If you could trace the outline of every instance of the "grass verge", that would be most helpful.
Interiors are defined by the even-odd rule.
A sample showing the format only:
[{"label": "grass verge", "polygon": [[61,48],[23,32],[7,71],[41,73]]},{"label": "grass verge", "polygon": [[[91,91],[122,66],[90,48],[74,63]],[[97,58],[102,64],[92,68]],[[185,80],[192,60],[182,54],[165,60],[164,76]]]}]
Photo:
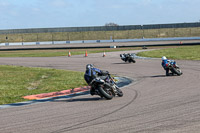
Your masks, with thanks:
[{"label": "grass verge", "polygon": [[68,50],[70,49],[66,50],[28,50],[12,51],[0,51],[0,57],[47,57],[64,56],[68,56],[68,52],[70,51],[72,55],[79,55],[83,54],[84,55],[86,50],[88,54],[93,53],[100,53],[105,51],[105,52],[122,51],[133,50],[142,49],[140,48],[111,48],[107,49],[75,49]]},{"label": "grass verge", "polygon": [[162,56],[166,56],[168,58],[172,59],[189,60],[200,60],[200,46],[181,46],[183,47],[169,48],[165,49],[157,50],[142,52],[141,52],[136,55],[140,56],[145,57],[150,57],[161,58]]},{"label": "grass verge", "polygon": [[200,32],[200,27],[190,27],[188,28],[168,28],[150,29],[146,29],[124,30],[104,31],[92,31],[72,32],[53,32],[39,33],[25,33],[5,34],[0,34],[0,43],[23,42],[35,42],[54,41],[64,41],[83,40],[109,40],[111,35],[114,39],[138,39],[143,37],[146,38],[157,38],[162,37],[160,38],[175,37],[192,37],[199,36]]},{"label": "grass verge", "polygon": [[5,104],[13,103],[17,102],[26,101],[26,100],[22,98],[23,96],[37,94],[51,92],[59,91],[69,89],[87,85],[86,84],[85,80],[84,82],[83,74],[85,73],[80,72],[61,70],[52,69],[44,68],[32,68],[26,67],[10,66],[6,66],[2,65],[4,66],[0,66],[0,80],[0,105]]}]

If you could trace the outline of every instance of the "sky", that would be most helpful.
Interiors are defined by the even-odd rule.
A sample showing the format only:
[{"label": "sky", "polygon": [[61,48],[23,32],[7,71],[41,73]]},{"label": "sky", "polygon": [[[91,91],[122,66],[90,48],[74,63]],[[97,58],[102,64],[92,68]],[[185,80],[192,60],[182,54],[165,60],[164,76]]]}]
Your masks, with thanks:
[{"label": "sky", "polygon": [[103,26],[107,23],[115,23],[119,25],[135,25],[158,24],[179,23],[196,22],[200,22],[200,0],[0,0],[0,30],[7,29],[16,29],[39,28],[46,28],[69,27],[78,27],[99,26]]}]

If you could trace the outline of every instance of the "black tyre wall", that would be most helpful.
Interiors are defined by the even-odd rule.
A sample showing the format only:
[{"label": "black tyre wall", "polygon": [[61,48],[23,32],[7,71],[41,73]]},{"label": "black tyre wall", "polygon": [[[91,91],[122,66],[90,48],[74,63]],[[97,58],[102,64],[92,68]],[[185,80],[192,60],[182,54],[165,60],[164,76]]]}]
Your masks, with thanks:
[{"label": "black tyre wall", "polygon": [[113,97],[113,95],[111,91],[110,93],[112,94],[108,94],[101,86],[98,86],[98,89],[102,96],[106,98],[107,100],[111,100]]}]

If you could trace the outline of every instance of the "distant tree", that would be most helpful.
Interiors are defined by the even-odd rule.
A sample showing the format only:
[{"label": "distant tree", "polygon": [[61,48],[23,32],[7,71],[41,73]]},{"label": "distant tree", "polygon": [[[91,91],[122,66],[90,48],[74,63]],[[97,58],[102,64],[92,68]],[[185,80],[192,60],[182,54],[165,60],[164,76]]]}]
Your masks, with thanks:
[{"label": "distant tree", "polygon": [[120,26],[118,24],[110,22],[111,23],[106,23],[105,26]]}]

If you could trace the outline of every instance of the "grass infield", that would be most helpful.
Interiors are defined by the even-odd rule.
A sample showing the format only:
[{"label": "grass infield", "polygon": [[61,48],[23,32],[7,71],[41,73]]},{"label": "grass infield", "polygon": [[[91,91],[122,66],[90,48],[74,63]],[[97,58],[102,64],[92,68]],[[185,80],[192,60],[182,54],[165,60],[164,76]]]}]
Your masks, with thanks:
[{"label": "grass infield", "polygon": [[182,47],[169,48],[157,50],[142,52],[141,52],[136,55],[144,57],[149,57],[162,58],[160,57],[165,56],[170,59],[174,59],[187,60],[200,60],[200,46],[180,46]]},{"label": "grass infield", "polygon": [[70,51],[70,52],[72,56],[75,55],[79,55],[83,54],[84,56],[86,50],[88,54],[93,53],[103,53],[104,51],[107,52],[120,51],[135,50],[142,49],[140,48],[110,48],[104,49],[106,48],[102,49],[102,48],[100,49],[72,49],[70,50],[71,49],[63,50],[28,50],[12,51],[0,51],[0,57],[47,57],[64,56],[68,56],[68,52]]},{"label": "grass infield", "polygon": [[14,103],[23,101],[27,101],[21,97],[24,97],[22,96],[37,94],[51,92],[59,91],[79,87],[87,85],[86,84],[83,77],[84,73],[80,72],[70,71],[64,70],[60,70],[44,68],[34,68],[24,67],[12,66],[8,66],[2,65],[4,66],[0,66],[0,96],[0,105],[5,104]]}]

